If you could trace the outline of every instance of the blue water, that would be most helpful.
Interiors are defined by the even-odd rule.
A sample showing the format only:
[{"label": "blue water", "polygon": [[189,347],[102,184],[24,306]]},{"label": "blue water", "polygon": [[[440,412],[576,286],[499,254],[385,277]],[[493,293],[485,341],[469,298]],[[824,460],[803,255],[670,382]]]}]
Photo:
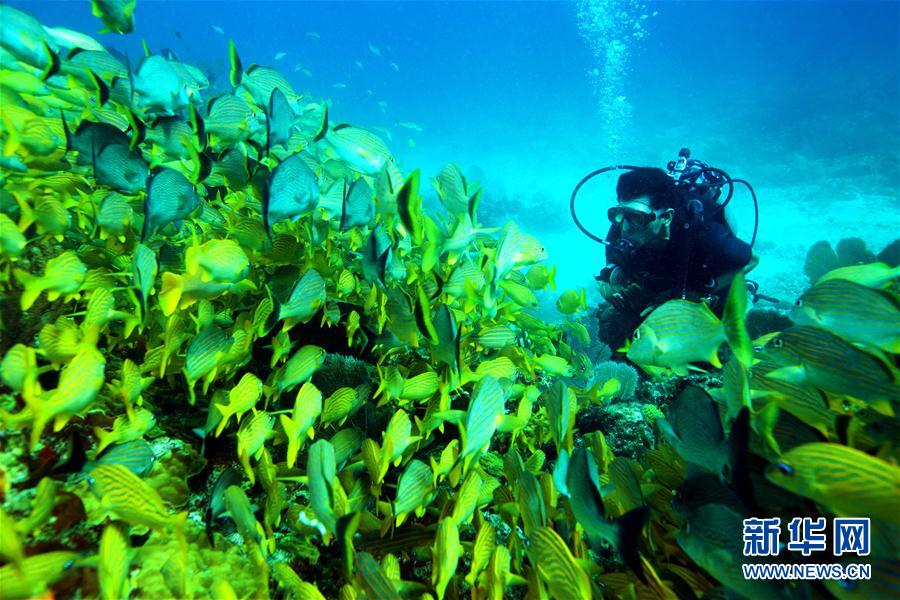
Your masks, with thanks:
[{"label": "blue water", "polygon": [[[138,57],[142,37],[154,51],[169,47],[184,61],[204,66],[227,82],[227,40],[233,38],[245,65],[257,63],[279,66],[299,92],[332,100],[331,119],[391,131],[390,144],[404,173],[419,167],[428,178],[452,160],[485,189],[480,216],[484,225],[501,225],[510,217],[544,241],[559,269],[558,286],[592,286],[592,277],[602,265],[602,248],[579,233],[569,217],[569,193],[584,172],[612,163],[664,166],[685,145],[698,157],[754,184],[760,199],[759,268],[755,274],[772,293],[789,296],[797,292],[804,251],[815,240],[861,235],[877,250],[900,233],[900,6],[895,2],[595,2],[149,2],[138,0],[135,33],[127,36],[96,35],[101,42]],[[45,22],[95,34],[101,26],[86,1],[13,3]],[[611,177],[587,188],[578,205],[584,221],[600,234],[614,181]],[[747,237],[753,225],[748,195],[741,194],[732,202],[738,230]],[[423,131],[400,127],[397,122],[416,123]]]}]

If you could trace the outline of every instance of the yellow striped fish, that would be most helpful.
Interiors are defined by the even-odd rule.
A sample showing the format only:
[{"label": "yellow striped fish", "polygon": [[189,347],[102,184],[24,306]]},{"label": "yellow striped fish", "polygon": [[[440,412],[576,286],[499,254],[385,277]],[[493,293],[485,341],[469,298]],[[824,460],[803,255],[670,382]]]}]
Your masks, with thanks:
[{"label": "yellow striped fish", "polygon": [[187,514],[186,512],[173,515],[166,509],[157,491],[124,466],[116,464],[103,464],[93,469],[88,476],[88,481],[94,491],[98,496],[104,509],[131,525],[147,527],[154,530],[163,531],[171,527],[182,533]]},{"label": "yellow striped fish", "polygon": [[3,598],[16,599],[20,598],[24,599],[39,596],[70,572],[78,558],[78,553],[66,551],[55,551],[27,557],[23,560],[19,570],[16,564],[12,563],[0,567],[0,588]]},{"label": "yellow striped fish", "polygon": [[131,551],[126,538],[120,530],[113,525],[106,525],[100,540],[98,572],[98,577],[100,588],[100,597],[104,600],[117,600],[129,596],[128,577]]},{"label": "yellow striped fish", "polygon": [[0,380],[16,392],[21,392],[29,379],[35,382],[37,375],[36,353],[34,349],[20,343],[15,345],[7,351],[0,365]]},{"label": "yellow striped fish", "polygon": [[478,575],[488,566],[496,544],[496,531],[490,523],[483,521],[478,530],[472,551],[470,572],[465,579],[470,585],[474,585],[478,579]]},{"label": "yellow striped fish", "polygon": [[686,374],[688,366],[694,362],[708,362],[717,367],[722,366],[717,356],[717,350],[726,339],[724,327],[706,304],[679,300],[668,301],[651,312],[634,333],[627,352],[628,359],[643,367],[658,367],[669,368],[681,375]]},{"label": "yellow striped fish", "polygon": [[433,182],[436,191],[441,202],[444,206],[451,214],[460,216],[468,214],[469,206],[469,201],[465,179],[459,167],[454,163],[450,163],[444,167]]},{"label": "yellow striped fish", "polygon": [[354,561],[362,586],[366,593],[366,596],[375,600],[400,600],[401,596],[374,557],[366,552],[357,552]]},{"label": "yellow striped fish", "polygon": [[185,262],[187,272],[196,273],[201,273],[219,282],[235,283],[247,277],[249,270],[249,259],[239,244],[233,240],[223,239],[214,239],[197,246],[192,246],[187,250]]},{"label": "yellow striped fish", "polygon": [[509,221],[505,227],[498,243],[494,263],[495,270],[494,281],[501,281],[516,265],[517,257],[522,253],[524,242],[524,236],[514,221]]},{"label": "yellow striped fish", "polygon": [[15,258],[19,256],[27,243],[24,236],[13,221],[4,213],[0,213],[0,255],[9,258]]},{"label": "yellow striped fish", "polygon": [[94,460],[87,463],[84,468],[84,472],[89,473],[95,468],[101,465],[121,465],[140,477],[146,475],[152,467],[155,457],[150,444],[142,439],[114,446],[108,449],[100,456]]},{"label": "yellow striped fish", "polygon": [[458,528],[453,518],[445,517],[438,525],[432,552],[433,556],[432,563],[432,583],[437,594],[438,600],[442,600],[447,586],[455,574],[459,559],[462,554],[462,548],[460,544]]},{"label": "yellow striped fish", "polygon": [[468,462],[474,457],[478,455],[488,446],[502,414],[506,399],[506,395],[498,380],[491,376],[485,376],[475,386],[472,392],[472,400],[469,408],[463,433],[463,446],[460,456]]},{"label": "yellow striped fish", "polygon": [[149,248],[143,244],[139,243],[136,247],[131,267],[132,279],[132,285],[136,288],[139,293],[139,300],[142,308],[143,314],[146,314],[147,308],[147,300],[153,288],[158,271],[158,265],[155,253]]},{"label": "yellow striped fish", "polygon": [[809,498],[842,516],[862,516],[881,519],[894,524],[900,524],[900,470],[897,466],[850,447],[839,444],[825,443],[812,443],[793,448],[765,470],[767,478],[774,483],[796,494]]},{"label": "yellow striped fish", "polygon": [[342,387],[337,390],[325,400],[322,414],[321,425],[324,427],[336,422],[341,426],[351,412],[361,404],[361,397],[356,389],[347,387]]},{"label": "yellow striped fish", "polygon": [[827,437],[831,436],[835,430],[835,422],[836,414],[829,409],[825,396],[813,386],[807,385],[799,385],[769,377],[770,373],[778,368],[778,364],[772,361],[760,361],[751,368],[750,386],[755,406],[757,398],[762,401],[774,401],[779,408],[789,412]]},{"label": "yellow striped fish", "polygon": [[258,458],[264,449],[264,444],[266,440],[272,436],[272,429],[275,419],[272,415],[265,411],[258,411],[255,415],[241,422],[237,435],[237,446],[238,454],[243,457],[251,457]]},{"label": "yellow striped fish", "polygon": [[363,442],[363,434],[359,430],[348,428],[339,431],[333,436],[329,440],[334,449],[337,468],[341,470],[348,460],[359,451]]},{"label": "yellow striped fish", "polygon": [[386,473],[388,465],[393,462],[395,466],[398,466],[404,452],[416,438],[411,435],[412,428],[412,424],[407,413],[399,408],[394,414],[386,427],[383,435],[382,452],[382,460],[381,471],[379,479]]},{"label": "yellow striped fish", "polygon": [[326,299],[326,284],[321,275],[315,269],[309,268],[295,285],[287,301],[278,307],[278,320],[285,320],[284,329],[288,329],[296,323],[306,322],[313,317],[324,304]]},{"label": "yellow striped fish", "polygon": [[24,534],[39,530],[50,518],[54,509],[57,495],[57,488],[56,481],[48,477],[43,477],[37,486],[30,516],[16,524],[16,530],[21,533]]},{"label": "yellow striped fish", "polygon": [[248,497],[242,488],[236,484],[227,488],[224,494],[224,504],[229,515],[232,519],[245,542],[259,544],[265,539],[265,533],[263,527],[256,519]]},{"label": "yellow striped fish", "polygon": [[253,107],[244,99],[231,94],[225,94],[209,102],[208,115],[204,123],[207,132],[211,137],[212,144],[217,147],[233,146],[248,139],[261,124]]},{"label": "yellow striped fish", "polygon": [[54,363],[67,363],[77,354],[82,344],[81,332],[72,321],[64,317],[60,317],[56,322],[45,325],[38,334],[38,347],[42,350],[45,357]]},{"label": "yellow striped fish", "polygon": [[480,330],[475,338],[478,345],[486,349],[500,349],[515,344],[519,333],[514,329],[505,325],[496,325],[494,326],[486,327]]},{"label": "yellow striped fish", "polygon": [[105,239],[109,236],[120,238],[120,241],[124,241],[124,236],[131,228],[134,212],[128,199],[124,196],[116,192],[112,192],[103,199],[97,215],[97,224],[101,229],[100,239]]},{"label": "yellow striped fish", "polygon": [[21,567],[24,556],[23,548],[19,533],[19,523],[15,523],[15,521],[0,508],[0,557],[6,562],[18,569]]},{"label": "yellow striped fish", "polygon": [[877,290],[844,279],[831,279],[817,284],[802,295],[791,315],[791,320],[797,325],[824,328],[848,341],[868,344],[894,354],[900,353],[900,309],[896,298]]},{"label": "yellow striped fish", "polygon": [[112,430],[104,430],[99,427],[94,427],[94,432],[98,439],[96,454],[100,453],[111,444],[119,444],[132,441],[142,437],[156,425],[156,418],[152,412],[141,407],[133,411],[133,416],[121,415],[115,419]]},{"label": "yellow striped fish", "polygon": [[283,74],[276,69],[267,66],[253,65],[244,73],[240,85],[247,91],[258,106],[266,106],[273,91],[277,88],[284,94],[289,101],[293,102],[298,99],[298,95]]},{"label": "yellow striped fish", "polygon": [[305,382],[297,393],[291,417],[284,415],[279,416],[281,424],[288,441],[286,460],[288,467],[292,469],[296,462],[297,456],[306,438],[312,439],[314,435],[314,426],[315,422],[323,411],[322,393],[310,382]]},{"label": "yellow striped fish", "polygon": [[15,277],[24,287],[20,301],[21,309],[26,312],[44,291],[48,292],[47,296],[49,301],[54,301],[60,297],[75,294],[80,288],[87,274],[87,268],[73,251],[67,251],[47,261],[43,276],[38,277],[19,269],[14,270]]},{"label": "yellow striped fish", "polygon": [[333,505],[336,470],[334,450],[330,443],[326,440],[319,440],[310,447],[307,458],[307,471],[310,499],[310,506],[321,525],[320,530],[323,534],[327,532],[336,533],[337,519]]},{"label": "yellow striped fish", "polygon": [[314,373],[324,364],[326,353],[323,348],[313,345],[307,345],[302,347],[289,359],[278,373],[276,380],[276,384],[280,393],[286,392],[311,379]]},{"label": "yellow striped fish", "polygon": [[379,174],[389,163],[393,162],[393,157],[384,142],[376,135],[362,128],[346,124],[339,124],[329,131],[325,138],[327,143],[334,155],[356,171],[373,177]]},{"label": "yellow striped fish", "polygon": [[872,403],[896,403],[900,395],[900,386],[897,381],[897,373],[894,367],[881,359],[860,349],[829,332],[818,328],[793,326],[772,339],[765,348],[764,355],[771,349],[770,355],[781,364],[788,364],[768,373],[768,377],[798,385],[812,385],[826,392],[848,396]]},{"label": "yellow striped fish", "polygon": [[52,392],[47,392],[49,398],[44,400],[43,395],[33,396],[26,395],[25,400],[34,415],[34,421],[31,440],[32,448],[36,445],[45,426],[50,420],[54,419],[54,430],[59,432],[69,419],[84,410],[93,403],[104,383],[106,362],[104,356],[94,347],[84,347],[62,371],[57,388]]},{"label": "yellow striped fish", "polygon": [[188,384],[191,405],[195,404],[194,384],[203,377],[212,374],[212,378],[223,357],[228,351],[232,344],[232,340],[221,328],[214,326],[210,326],[201,331],[189,344],[185,358],[185,365],[183,371]]},{"label": "yellow striped fish", "polygon": [[438,391],[440,384],[440,380],[435,372],[429,370],[404,380],[402,391],[399,397],[403,400],[407,400],[416,402],[426,400],[432,396]]},{"label": "yellow striped fish", "polygon": [[263,389],[263,383],[258,377],[251,373],[246,373],[240,380],[237,385],[229,391],[229,403],[216,405],[222,417],[215,434],[217,438],[225,428],[231,417],[235,415],[239,422],[244,413],[254,408],[261,397]]},{"label": "yellow striped fish", "polygon": [[535,565],[541,577],[547,585],[551,596],[555,598],[588,598],[592,597],[590,581],[587,575],[575,560],[571,552],[562,539],[554,530],[548,527],[542,527],[534,531],[531,537],[531,562]]},{"label": "yellow striped fish", "polygon": [[477,506],[481,487],[483,483],[482,479],[476,471],[472,470],[466,476],[461,486],[457,492],[452,514],[452,518],[457,525],[468,523],[471,519]]},{"label": "yellow striped fish", "polygon": [[423,514],[433,495],[433,474],[429,466],[420,461],[413,459],[400,477],[393,509],[397,527],[401,526],[409,514],[415,511],[417,515]]}]

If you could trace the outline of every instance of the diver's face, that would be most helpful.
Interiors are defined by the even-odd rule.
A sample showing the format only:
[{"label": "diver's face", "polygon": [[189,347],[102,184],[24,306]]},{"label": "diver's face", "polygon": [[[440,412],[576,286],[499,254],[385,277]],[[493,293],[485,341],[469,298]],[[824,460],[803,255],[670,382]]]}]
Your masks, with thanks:
[{"label": "diver's face", "polygon": [[622,225],[622,236],[636,246],[640,247],[660,238],[663,225],[661,220],[658,218],[645,226],[631,221],[628,219],[623,220]]},{"label": "diver's face", "polygon": [[623,207],[616,221],[620,223],[621,227],[622,237],[638,247],[666,239],[668,232],[668,228],[673,213],[670,209],[662,211],[655,211],[650,208],[650,197],[644,196],[624,203],[630,208]]}]

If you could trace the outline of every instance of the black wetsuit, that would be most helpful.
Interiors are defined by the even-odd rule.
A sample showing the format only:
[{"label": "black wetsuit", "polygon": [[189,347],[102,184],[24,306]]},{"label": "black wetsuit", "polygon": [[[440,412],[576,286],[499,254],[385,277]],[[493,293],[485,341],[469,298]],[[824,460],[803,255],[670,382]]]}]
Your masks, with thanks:
[{"label": "black wetsuit", "polygon": [[[623,253],[613,245],[607,245],[606,256],[608,267],[614,264],[622,269],[627,280],[639,284],[649,296],[665,295],[669,298],[687,297],[694,300],[706,296],[718,286],[718,279],[725,275],[730,275],[746,266],[751,261],[751,248],[747,243],[739,239],[723,224],[715,220],[703,221],[686,230],[677,220],[672,225],[671,238],[663,248],[639,248],[629,253]],[[612,244],[620,238],[621,225],[613,224],[606,239]]]},{"label": "black wetsuit", "polygon": [[[599,339],[613,348],[619,347],[641,321],[641,313],[644,308],[660,304],[669,299],[683,297],[694,302],[711,295],[719,285],[719,279],[737,272],[750,262],[752,254],[750,245],[737,238],[727,226],[716,220],[697,223],[689,229],[683,228],[684,221],[677,218],[672,224],[671,237],[663,248],[639,248],[630,252],[623,252],[613,244],[621,238],[621,228],[617,223],[611,227],[606,239],[609,243],[606,252],[607,265],[597,278],[608,282],[614,265],[621,268],[626,282],[637,284],[641,287],[639,300],[625,313],[609,304],[601,304],[597,313]],[[711,304],[714,312],[721,316],[725,298]]]}]

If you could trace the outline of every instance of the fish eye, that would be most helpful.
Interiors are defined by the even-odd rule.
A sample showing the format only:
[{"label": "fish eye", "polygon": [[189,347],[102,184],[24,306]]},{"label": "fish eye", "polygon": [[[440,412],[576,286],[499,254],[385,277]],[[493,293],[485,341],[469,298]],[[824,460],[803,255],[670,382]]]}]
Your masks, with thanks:
[{"label": "fish eye", "polygon": [[781,462],[776,464],[776,466],[783,475],[790,476],[794,474],[794,470],[790,465]]},{"label": "fish eye", "polygon": [[763,351],[763,346],[754,346],[753,348],[754,352],[759,353]]},{"label": "fish eye", "polygon": [[798,299],[795,304],[796,307],[799,308],[803,306],[803,304],[804,304],[802,299]]},{"label": "fish eye", "polygon": [[784,343],[782,339],[778,338],[773,341],[773,347],[774,347],[779,349],[783,347]]},{"label": "fish eye", "polygon": [[639,330],[635,330],[632,336],[633,340],[637,341],[638,340],[640,339],[640,332]]}]

